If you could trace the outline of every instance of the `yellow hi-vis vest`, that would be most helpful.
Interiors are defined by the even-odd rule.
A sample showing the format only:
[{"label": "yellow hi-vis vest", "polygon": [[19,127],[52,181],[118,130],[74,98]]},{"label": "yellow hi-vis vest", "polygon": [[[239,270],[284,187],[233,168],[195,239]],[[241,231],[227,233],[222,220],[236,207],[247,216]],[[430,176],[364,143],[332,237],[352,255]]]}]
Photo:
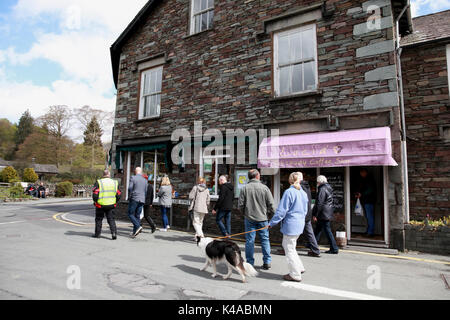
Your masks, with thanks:
[{"label": "yellow hi-vis vest", "polygon": [[107,206],[116,204],[116,195],[118,188],[118,181],[109,178],[105,178],[97,181],[99,186],[99,195],[97,203],[102,206]]}]

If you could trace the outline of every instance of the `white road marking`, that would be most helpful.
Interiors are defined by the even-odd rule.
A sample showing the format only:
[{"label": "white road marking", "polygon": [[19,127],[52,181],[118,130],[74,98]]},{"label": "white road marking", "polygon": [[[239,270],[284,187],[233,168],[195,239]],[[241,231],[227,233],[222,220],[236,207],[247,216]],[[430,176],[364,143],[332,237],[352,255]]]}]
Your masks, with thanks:
[{"label": "white road marking", "polygon": [[311,292],[324,294],[347,298],[359,300],[391,300],[393,299],[376,296],[358,293],[350,291],[346,291],[334,289],[318,286],[299,283],[291,282],[282,282],[280,286],[294,288]]},{"label": "white road marking", "polygon": [[25,221],[12,221],[14,222],[10,222],[0,223],[0,225],[13,224],[27,222]]}]

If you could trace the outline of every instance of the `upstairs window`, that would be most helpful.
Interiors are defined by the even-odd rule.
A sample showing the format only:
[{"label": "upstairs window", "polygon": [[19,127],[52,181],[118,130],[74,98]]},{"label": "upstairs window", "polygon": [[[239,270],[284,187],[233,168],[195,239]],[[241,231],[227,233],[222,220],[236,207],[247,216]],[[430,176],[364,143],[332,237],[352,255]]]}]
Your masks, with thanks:
[{"label": "upstairs window", "polygon": [[151,69],[141,72],[140,104],[139,111],[139,119],[151,118],[160,116],[161,97],[162,83],[162,74],[163,68],[161,67]]},{"label": "upstairs window", "polygon": [[214,10],[214,0],[191,0],[191,25],[190,23],[191,28],[190,33],[193,34],[201,32],[206,30],[212,28],[213,24]]},{"label": "upstairs window", "polygon": [[315,24],[280,32],[274,34],[274,88],[275,96],[286,96],[316,90],[318,81],[317,70],[316,28]]}]

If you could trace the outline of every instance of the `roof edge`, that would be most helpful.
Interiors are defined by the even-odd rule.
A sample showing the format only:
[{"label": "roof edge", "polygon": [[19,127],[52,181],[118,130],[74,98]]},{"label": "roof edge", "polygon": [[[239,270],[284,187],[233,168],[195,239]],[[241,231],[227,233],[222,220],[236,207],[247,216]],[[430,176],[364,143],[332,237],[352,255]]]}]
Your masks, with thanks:
[{"label": "roof edge", "polygon": [[117,90],[118,79],[118,75],[120,60],[121,50],[124,43],[129,37],[134,30],[142,23],[142,18],[148,14],[155,6],[161,2],[161,0],[149,0],[128,25],[125,29],[111,46],[110,49],[111,60],[113,71],[114,84]]}]

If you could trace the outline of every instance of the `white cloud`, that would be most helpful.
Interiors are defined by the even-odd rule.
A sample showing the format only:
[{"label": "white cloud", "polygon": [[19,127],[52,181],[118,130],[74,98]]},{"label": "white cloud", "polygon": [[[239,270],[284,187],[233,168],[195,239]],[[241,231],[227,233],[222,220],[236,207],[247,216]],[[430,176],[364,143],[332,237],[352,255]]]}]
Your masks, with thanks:
[{"label": "white cloud", "polygon": [[[99,95],[96,90],[81,82],[65,81],[59,80],[52,83],[51,87],[37,86],[30,82],[14,83],[3,81],[0,82],[0,95],[1,99],[0,106],[0,118],[7,118],[11,121],[17,122],[23,112],[29,109],[33,117],[36,118],[44,114],[49,106],[56,105],[66,105],[72,108],[78,108],[85,105],[89,105],[94,108],[112,112],[115,108],[115,97],[109,98]],[[81,132],[79,131],[75,122],[73,128],[69,133],[72,138],[76,139],[80,139]],[[104,139],[107,140],[111,137],[110,129],[105,130]]]},{"label": "white cloud", "polygon": [[25,53],[17,53],[14,48],[8,48],[3,54],[0,50],[0,62],[3,55],[11,65],[27,65],[31,63],[35,60],[42,58],[57,63],[63,68],[65,75],[74,80],[85,81],[101,93],[108,92],[113,84],[109,54],[109,48],[110,44],[108,40],[98,35],[72,31],[68,31],[61,34],[44,34],[40,35],[29,51]]},{"label": "white cloud", "polygon": [[[11,121],[17,122],[23,112],[29,109],[33,117],[42,116],[50,105],[66,105],[73,109],[86,105],[107,111],[115,110],[116,97],[110,94],[114,90],[109,49],[112,44],[145,4],[147,0],[124,1],[120,0],[19,0],[8,20],[18,24],[32,25],[35,29],[27,31],[35,36],[35,40],[26,52],[18,52],[13,43],[7,48],[0,50],[0,118],[7,118]],[[63,70],[62,79],[54,79],[51,86],[36,85],[39,79],[31,79],[20,83],[8,77],[5,67],[12,68],[19,65],[29,65],[35,63],[37,59],[45,59],[58,64]],[[47,32],[42,32],[42,22],[56,21],[60,28]],[[79,139],[80,131],[75,128],[70,133],[72,138]],[[109,140],[111,133],[109,127],[104,134],[104,140]],[[8,30],[14,25],[2,25],[3,29]]]},{"label": "white cloud", "polygon": [[432,12],[433,13],[441,11],[450,9],[450,0],[412,0],[411,2],[412,16],[414,17]]},{"label": "white cloud", "polygon": [[138,12],[145,4],[148,0],[134,0],[130,1],[116,0],[19,0],[14,9],[14,14],[19,17],[24,18],[37,18],[44,14],[60,15],[61,20],[65,20],[73,18],[68,12],[72,12],[79,13],[80,28],[87,29],[95,25],[100,25],[105,27],[114,33],[116,37],[124,30],[127,25],[135,16]]}]

